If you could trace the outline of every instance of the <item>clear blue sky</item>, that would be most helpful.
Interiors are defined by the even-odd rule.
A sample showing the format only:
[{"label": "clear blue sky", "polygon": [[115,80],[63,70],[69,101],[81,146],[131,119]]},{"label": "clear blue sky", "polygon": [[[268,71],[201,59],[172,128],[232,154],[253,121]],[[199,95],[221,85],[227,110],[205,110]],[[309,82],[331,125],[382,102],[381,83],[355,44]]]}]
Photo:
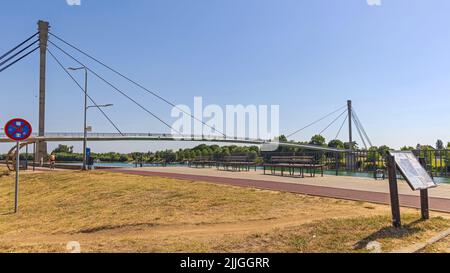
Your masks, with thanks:
[{"label": "clear blue sky", "polygon": [[[445,0],[382,0],[382,6],[368,6],[365,0],[236,0],[156,1],[82,0],[82,6],[68,6],[65,0],[32,1],[26,0],[2,1],[2,14],[0,18],[1,54],[36,31],[37,19],[49,20],[54,32],[131,76],[174,102],[192,105],[194,96],[203,96],[206,104],[279,104],[281,112],[281,132],[291,132],[346,103],[351,98],[359,115],[375,145],[386,144],[397,148],[402,145],[435,144],[437,138],[450,142],[450,129],[448,122],[450,115],[450,2]],[[4,98],[0,102],[0,124],[15,116],[29,118],[37,128],[38,97],[38,55],[34,54],[11,69],[0,74],[0,88]],[[47,132],[82,131],[82,95],[49,58],[47,101]],[[163,126],[92,77],[89,90],[99,103],[115,103],[114,108],[106,110],[125,132],[165,132]],[[117,83],[154,111],[169,120],[171,108],[107,73],[108,78]],[[111,143],[94,145],[97,151],[117,150],[122,151],[144,150],[161,148],[161,144],[140,144]],[[89,120],[95,132],[114,132],[98,113],[91,110]],[[297,136],[298,141],[308,139],[326,126],[326,122]],[[337,125],[324,134],[328,139],[333,138],[337,131]],[[67,59],[63,59],[67,66],[75,65]]]}]

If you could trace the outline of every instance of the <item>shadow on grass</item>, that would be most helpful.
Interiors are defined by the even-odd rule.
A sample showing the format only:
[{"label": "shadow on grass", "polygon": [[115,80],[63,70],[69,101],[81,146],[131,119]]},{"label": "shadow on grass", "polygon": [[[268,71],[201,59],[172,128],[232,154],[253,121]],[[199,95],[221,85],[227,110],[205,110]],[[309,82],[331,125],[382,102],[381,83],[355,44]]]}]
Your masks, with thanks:
[{"label": "shadow on grass", "polygon": [[114,225],[107,225],[90,228],[82,229],[78,232],[86,234],[99,232],[103,231],[107,231],[121,229],[131,228],[148,227],[154,227],[158,224],[152,223],[136,223],[132,224]]},{"label": "shadow on grass", "polygon": [[355,245],[354,249],[357,250],[365,249],[369,242],[376,241],[382,239],[400,239],[417,233],[423,230],[419,227],[417,225],[424,222],[424,220],[418,220],[402,226],[401,228],[389,227],[385,227],[374,233],[364,238],[357,243]]}]

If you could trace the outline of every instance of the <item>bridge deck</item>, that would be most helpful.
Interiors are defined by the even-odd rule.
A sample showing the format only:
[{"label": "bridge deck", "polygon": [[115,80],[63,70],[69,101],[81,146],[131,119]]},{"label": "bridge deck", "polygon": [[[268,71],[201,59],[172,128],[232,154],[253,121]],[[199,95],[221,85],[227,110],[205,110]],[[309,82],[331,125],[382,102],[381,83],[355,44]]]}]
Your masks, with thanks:
[{"label": "bridge deck", "polygon": [[[190,136],[180,136],[168,134],[138,133],[117,134],[115,133],[88,133],[88,142],[117,141],[157,141],[204,142],[238,144],[249,145],[268,145],[275,150],[279,146],[286,146],[302,148],[314,150],[333,152],[344,152],[345,150],[319,146],[314,145],[290,143],[280,143],[273,141],[259,139],[226,137],[216,136],[198,136],[194,135]],[[47,133],[41,137],[34,135],[25,141],[29,143],[42,142],[74,142],[83,141],[84,137],[83,133]],[[4,134],[0,134],[0,143],[11,143],[15,142],[7,138]]]}]

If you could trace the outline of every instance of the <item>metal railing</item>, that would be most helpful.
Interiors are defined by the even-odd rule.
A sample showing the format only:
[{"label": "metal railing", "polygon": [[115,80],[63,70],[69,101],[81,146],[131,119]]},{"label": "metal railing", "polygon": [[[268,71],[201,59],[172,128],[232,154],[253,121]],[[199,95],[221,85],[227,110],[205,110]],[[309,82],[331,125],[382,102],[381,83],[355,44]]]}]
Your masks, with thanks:
[{"label": "metal railing", "polygon": [[[259,139],[254,139],[246,137],[231,137],[215,135],[176,135],[160,133],[128,133],[124,134],[112,133],[88,133],[88,141],[120,141],[124,140],[131,141],[144,140],[155,141],[159,140],[176,141],[195,141],[218,142],[253,145],[267,145],[271,148],[275,148],[279,146],[283,146],[293,148],[305,149],[332,152],[341,151],[343,150],[315,145],[291,143],[289,142],[279,142],[275,140]],[[84,133],[62,132],[57,133],[47,133],[42,138],[34,134],[26,142],[35,142],[44,141],[48,142],[67,141],[78,141],[84,139]],[[12,142],[4,134],[0,134],[0,142],[3,143]]]},{"label": "metal railing", "polygon": [[[352,151],[332,152],[310,151],[300,151],[298,152],[263,152],[262,155],[264,161],[269,161],[271,156],[310,156],[314,157],[316,162],[324,165],[328,171],[332,171],[338,174],[341,172],[368,173],[372,173],[380,169],[385,169],[385,155],[377,151]],[[448,148],[443,150],[417,150],[411,151],[419,158],[424,158],[427,164],[426,167],[427,171],[434,177],[450,177],[450,151]]]},{"label": "metal railing", "polygon": [[[149,138],[180,139],[187,140],[191,139],[196,140],[228,140],[232,141],[253,142],[258,142],[262,143],[269,142],[272,140],[257,139],[237,137],[227,137],[216,135],[177,135],[162,133],[126,133],[122,134],[116,133],[88,133],[88,138]],[[85,134],[76,132],[50,132],[45,134],[45,138],[83,138]],[[7,138],[4,133],[0,133],[0,138]],[[39,138],[39,136],[34,132],[31,137]]]}]

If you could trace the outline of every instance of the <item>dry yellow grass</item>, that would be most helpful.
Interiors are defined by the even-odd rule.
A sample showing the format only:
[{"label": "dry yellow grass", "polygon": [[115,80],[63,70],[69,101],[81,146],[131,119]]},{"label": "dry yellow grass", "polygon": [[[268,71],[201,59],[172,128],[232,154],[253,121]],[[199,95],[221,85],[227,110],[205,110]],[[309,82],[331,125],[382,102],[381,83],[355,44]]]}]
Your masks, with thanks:
[{"label": "dry yellow grass", "polygon": [[[439,216],[426,223],[414,223],[401,230],[390,229],[389,207],[381,205],[243,188],[199,182],[98,172],[57,172],[22,175],[20,191],[20,213],[16,215],[11,214],[13,203],[14,176],[0,177],[0,252],[64,252],[67,241],[79,241],[83,251],[92,252],[258,252],[262,251],[277,252],[351,252],[366,251],[365,246],[369,241],[376,240],[383,244],[384,250],[388,251],[425,239],[450,226],[450,221]],[[416,210],[404,209],[405,223],[411,223],[420,216]]]}]

